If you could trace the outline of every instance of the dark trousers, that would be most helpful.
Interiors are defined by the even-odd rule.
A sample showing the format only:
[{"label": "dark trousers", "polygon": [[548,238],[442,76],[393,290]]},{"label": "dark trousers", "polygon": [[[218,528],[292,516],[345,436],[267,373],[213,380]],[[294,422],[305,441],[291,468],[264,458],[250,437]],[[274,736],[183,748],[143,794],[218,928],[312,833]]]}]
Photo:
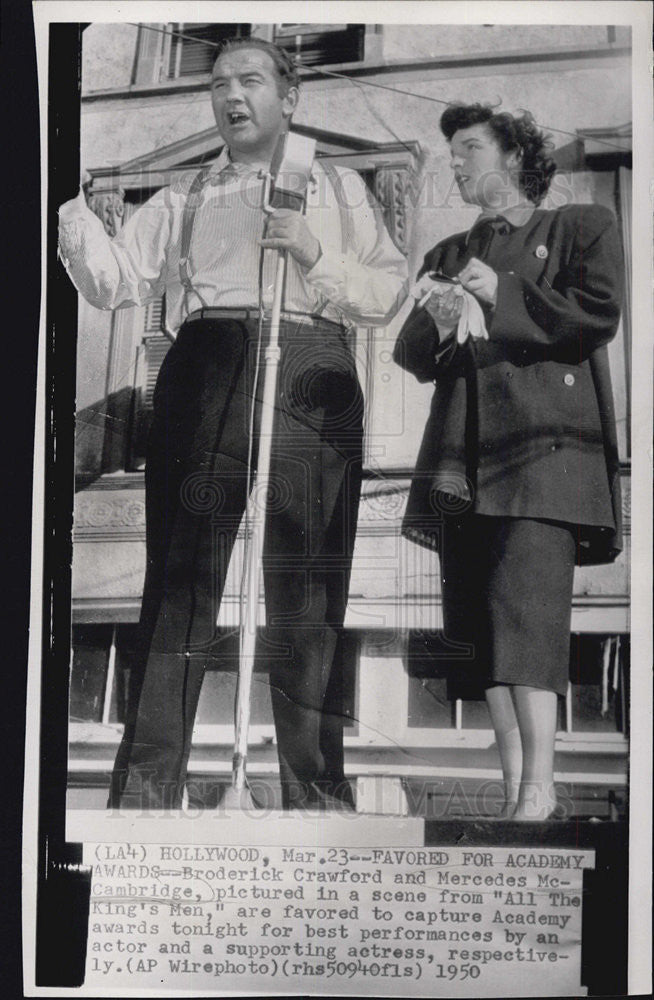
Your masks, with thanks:
[{"label": "dark trousers", "polygon": [[[139,641],[124,735],[114,766],[109,804],[133,807],[179,807],[190,753],[192,730],[205,667],[220,660],[216,621],[230,556],[247,499],[249,443],[253,439],[252,464],[256,467],[259,409],[262,378],[255,380],[257,324],[232,320],[200,320],[184,325],[164,361],[154,393],[154,417],[146,462],[147,562]],[[268,623],[258,647],[269,671],[284,806],[325,804],[339,798],[351,805],[352,796],[343,774],[342,672],[339,654],[348,590],[361,480],[362,400],[353,361],[338,325],[283,324],[282,355],[271,462],[271,474],[263,565]]]}]

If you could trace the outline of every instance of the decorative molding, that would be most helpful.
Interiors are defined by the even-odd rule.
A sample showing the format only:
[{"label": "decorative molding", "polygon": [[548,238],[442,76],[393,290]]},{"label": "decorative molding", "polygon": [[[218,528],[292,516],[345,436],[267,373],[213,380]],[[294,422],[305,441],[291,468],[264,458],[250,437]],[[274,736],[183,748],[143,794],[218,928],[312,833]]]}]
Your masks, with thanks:
[{"label": "decorative molding", "polygon": [[631,534],[631,481],[630,477],[623,476],[621,480],[622,507],[623,529],[625,534]]},{"label": "decorative molding", "polygon": [[[107,535],[107,529],[122,529],[131,535],[143,533],[145,526],[145,499],[140,497],[104,494],[100,496],[96,494],[77,494],[74,516],[75,533],[81,535]],[[111,537],[115,536],[112,530]]]},{"label": "decorative molding", "polygon": [[115,189],[91,191],[88,202],[89,207],[101,220],[107,233],[111,237],[115,237],[122,226],[125,209],[125,192],[123,188],[113,188]]},{"label": "decorative molding", "polygon": [[392,167],[380,166],[375,172],[375,177],[374,181],[375,195],[382,208],[385,223],[393,240],[400,251],[407,254],[410,234],[407,207],[407,195],[413,185],[413,172],[411,167],[405,165]]},{"label": "decorative molding", "polygon": [[[142,473],[130,477],[107,477],[94,483],[93,491],[79,492],[76,497],[74,521],[76,536],[101,538],[141,537],[145,527],[145,503]],[[395,534],[404,512],[409,489],[409,479],[381,482],[377,480],[365,480],[360,501],[359,522],[359,533],[363,535],[372,533]],[[624,531],[629,535],[631,528],[631,485],[629,475],[623,474],[621,478]],[[130,495],[123,494],[126,489]]]},{"label": "decorative molding", "polygon": [[369,531],[372,525],[377,525],[387,532],[393,524],[393,531],[400,522],[403,515],[407,500],[409,488],[408,483],[391,483],[362,494],[360,502],[359,524],[365,534],[364,523]]}]

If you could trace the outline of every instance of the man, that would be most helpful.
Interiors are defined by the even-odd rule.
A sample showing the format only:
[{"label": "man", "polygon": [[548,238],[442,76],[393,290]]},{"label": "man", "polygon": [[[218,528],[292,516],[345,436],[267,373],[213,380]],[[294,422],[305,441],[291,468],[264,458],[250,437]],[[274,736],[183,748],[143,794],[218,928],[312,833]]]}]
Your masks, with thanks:
[{"label": "man", "polygon": [[212,73],[211,98],[216,122],[226,145],[215,163],[198,178],[187,178],[151,197],[112,242],[79,196],[60,210],[60,253],[77,288],[93,305],[107,309],[141,304],[165,292],[168,327],[178,335],[164,362],[154,395],[154,418],[146,462],[147,562],[134,693],[112,777],[110,805],[176,807],[181,803],[195,713],[205,666],[221,656],[215,625],[229,558],[246,500],[257,451],[260,340],[267,332],[277,249],[289,252],[281,331],[282,357],[271,466],[271,487],[264,559],[267,623],[264,650],[269,671],[284,807],[353,806],[352,794],[343,772],[340,641],[347,597],[361,475],[362,400],[344,324],[382,325],[397,311],[405,294],[406,264],[386,233],[377,208],[356,173],[313,165],[306,214],[277,208],[266,223],[263,208],[265,177],[278,139],[288,128],[299,98],[297,73],[285,54],[267,41],[252,39],[224,45]]}]

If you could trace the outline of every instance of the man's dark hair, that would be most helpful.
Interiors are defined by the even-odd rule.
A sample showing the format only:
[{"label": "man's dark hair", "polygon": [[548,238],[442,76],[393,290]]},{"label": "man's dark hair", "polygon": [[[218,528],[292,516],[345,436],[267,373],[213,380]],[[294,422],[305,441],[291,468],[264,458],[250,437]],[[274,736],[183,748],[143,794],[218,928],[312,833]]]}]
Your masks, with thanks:
[{"label": "man's dark hair", "polygon": [[214,64],[224,54],[242,49],[258,49],[267,53],[273,61],[280,83],[280,94],[285,95],[291,87],[300,88],[299,77],[296,66],[288,54],[282,49],[273,43],[264,39],[255,36],[231,39],[225,39],[218,50]]},{"label": "man's dark hair", "polygon": [[496,112],[492,106],[478,103],[469,105],[463,104],[450,104],[443,113],[440,122],[440,129],[449,142],[457,131],[481,124],[487,126],[501,149],[506,153],[518,151],[522,154],[520,172],[518,178],[519,186],[529,200],[538,205],[545,197],[556,169],[556,163],[548,154],[553,147],[550,137],[537,127],[532,114],[526,111],[517,117],[507,112]]}]

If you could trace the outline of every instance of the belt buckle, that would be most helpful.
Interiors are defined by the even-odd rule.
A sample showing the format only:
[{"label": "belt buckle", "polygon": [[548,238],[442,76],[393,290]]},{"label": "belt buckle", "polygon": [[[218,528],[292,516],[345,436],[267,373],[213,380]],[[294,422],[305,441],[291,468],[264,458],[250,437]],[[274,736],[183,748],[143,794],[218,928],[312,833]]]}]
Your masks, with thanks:
[{"label": "belt buckle", "polygon": [[287,322],[295,323],[298,325],[309,325],[314,326],[315,322],[314,318],[310,314],[298,312],[296,313],[290,312],[286,312]]}]

